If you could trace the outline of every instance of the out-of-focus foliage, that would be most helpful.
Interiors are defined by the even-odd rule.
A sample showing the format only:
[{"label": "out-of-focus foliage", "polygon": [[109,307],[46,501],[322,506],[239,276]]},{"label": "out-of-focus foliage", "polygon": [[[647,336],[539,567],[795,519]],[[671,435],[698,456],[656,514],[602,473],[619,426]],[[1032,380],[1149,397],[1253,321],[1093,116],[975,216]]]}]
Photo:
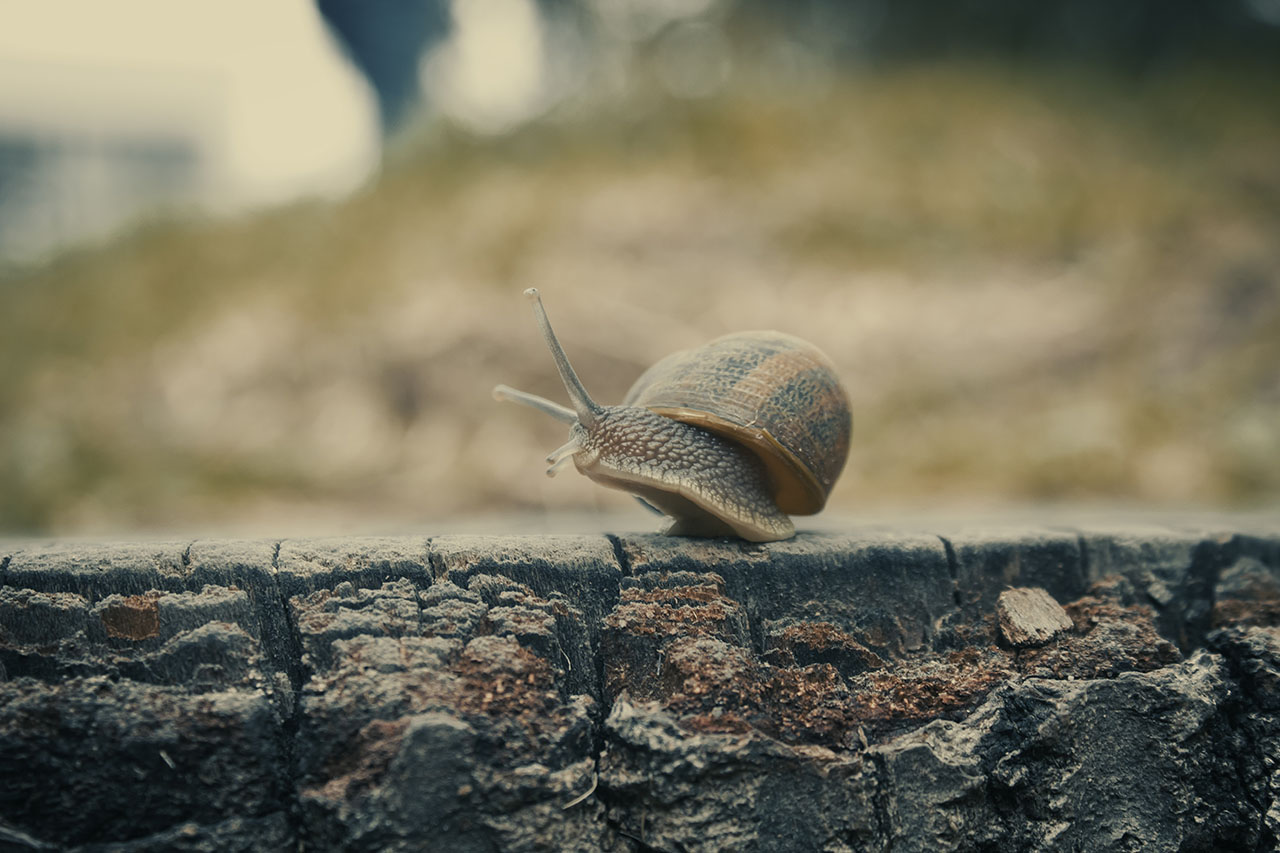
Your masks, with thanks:
[{"label": "out-of-focus foliage", "polygon": [[732,330],[774,326],[813,340],[832,356],[847,381],[855,412],[854,452],[832,501],[836,513],[890,505],[1098,499],[1229,505],[1280,499],[1280,80],[1244,70],[1175,71],[1141,78],[981,64],[944,63],[792,80],[739,78],[716,97],[680,101],[641,86],[622,100],[580,104],[507,136],[479,139],[437,128],[398,149],[373,187],[344,203],[295,206],[237,221],[156,223],[111,246],[80,252],[0,278],[0,529],[73,531],[131,527],[291,524],[303,519],[384,525],[505,511],[629,506],[570,472],[548,481],[541,457],[564,441],[563,424],[489,399],[495,382],[563,398],[520,291],[536,285],[585,384],[604,403],[618,402],[641,369],[666,353]]}]

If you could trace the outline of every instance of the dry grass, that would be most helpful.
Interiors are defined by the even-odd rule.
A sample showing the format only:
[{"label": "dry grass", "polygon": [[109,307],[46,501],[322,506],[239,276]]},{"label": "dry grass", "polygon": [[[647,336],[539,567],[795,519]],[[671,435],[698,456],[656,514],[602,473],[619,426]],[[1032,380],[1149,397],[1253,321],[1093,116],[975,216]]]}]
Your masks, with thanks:
[{"label": "dry grass", "polygon": [[405,524],[490,512],[626,508],[627,501],[569,473],[547,481],[540,458],[563,441],[563,427],[530,411],[493,404],[488,391],[497,382],[562,397],[519,290],[537,285],[585,384],[604,402],[616,402],[647,363],[730,330],[775,326],[813,340],[834,357],[855,404],[855,451],[832,501],[837,512],[920,501],[936,504],[1082,499],[1231,505],[1280,499],[1280,83],[1245,72],[1173,75],[1147,84],[1016,69],[950,66],[854,77],[804,91],[736,92],[711,101],[594,106],[500,139],[477,140],[442,131],[396,153],[375,185],[340,205],[303,204],[238,221],[157,223],[107,247],[79,252],[0,279],[0,529],[73,532],[142,527]]}]

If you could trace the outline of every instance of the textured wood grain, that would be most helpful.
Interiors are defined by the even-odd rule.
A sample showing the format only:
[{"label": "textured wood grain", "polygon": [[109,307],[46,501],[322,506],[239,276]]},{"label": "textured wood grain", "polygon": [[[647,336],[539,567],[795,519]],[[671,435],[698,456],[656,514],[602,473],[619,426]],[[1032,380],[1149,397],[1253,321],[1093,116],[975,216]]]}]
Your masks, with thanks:
[{"label": "textured wood grain", "polygon": [[[1158,850],[1276,849],[1277,832],[1266,820],[1280,744],[1280,527],[1250,528],[1234,515],[1188,525],[1030,526],[864,526],[765,544],[646,535],[380,537],[266,540],[0,542],[0,850],[420,850],[545,851],[693,850],[1022,850],[1123,848],[1133,837]],[[1071,811],[1009,810],[1010,792],[1030,803],[1068,802]]]}]

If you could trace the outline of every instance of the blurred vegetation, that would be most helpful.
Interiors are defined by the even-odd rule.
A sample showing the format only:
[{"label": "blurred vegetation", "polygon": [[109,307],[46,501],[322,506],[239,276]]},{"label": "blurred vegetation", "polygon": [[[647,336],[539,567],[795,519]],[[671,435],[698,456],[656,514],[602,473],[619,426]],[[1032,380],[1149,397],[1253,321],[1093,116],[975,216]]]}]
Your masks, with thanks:
[{"label": "blurred vegetation", "polygon": [[569,472],[548,481],[541,457],[564,441],[564,427],[529,410],[494,404],[488,393],[496,382],[563,399],[520,290],[536,285],[587,387],[604,403],[618,402],[641,369],[666,353],[732,330],[773,326],[811,339],[830,354],[846,379],[856,413],[853,456],[831,503],[836,514],[897,505],[963,506],[1049,500],[1223,506],[1274,504],[1280,492],[1280,81],[1274,73],[1224,68],[1122,78],[1104,72],[956,62],[835,74],[735,76],[732,87],[710,98],[678,100],[641,85],[622,98],[584,99],[510,135],[482,139],[437,124],[398,146],[374,184],[342,204],[305,203],[239,220],[160,220],[117,241],[0,275],[0,530],[86,532],[123,528],[429,525],[480,513],[580,509],[631,512],[629,501]]}]

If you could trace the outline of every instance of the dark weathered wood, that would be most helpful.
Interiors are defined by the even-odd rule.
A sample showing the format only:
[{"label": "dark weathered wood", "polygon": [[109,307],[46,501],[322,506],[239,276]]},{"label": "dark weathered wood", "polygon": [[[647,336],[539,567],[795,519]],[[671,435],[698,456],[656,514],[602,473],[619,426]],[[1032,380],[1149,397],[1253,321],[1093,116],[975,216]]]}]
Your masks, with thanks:
[{"label": "dark weathered wood", "polygon": [[1280,742],[1280,522],[1247,528],[1230,516],[1192,525],[863,527],[764,545],[643,535],[343,538],[275,541],[0,543],[0,849],[222,850],[931,850],[1116,849],[1139,839],[1153,849],[1269,849],[1276,846]]}]

